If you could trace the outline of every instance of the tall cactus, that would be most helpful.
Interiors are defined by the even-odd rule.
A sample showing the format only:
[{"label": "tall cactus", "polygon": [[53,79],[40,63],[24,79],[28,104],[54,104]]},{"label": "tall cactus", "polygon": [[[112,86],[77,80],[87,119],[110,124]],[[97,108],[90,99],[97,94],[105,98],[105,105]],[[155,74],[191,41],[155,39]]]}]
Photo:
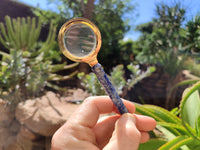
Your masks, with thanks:
[{"label": "tall cactus", "polygon": [[[25,50],[29,50],[34,47],[34,45],[37,41],[39,37],[41,30],[42,25],[40,20],[39,18],[36,24],[36,18],[29,18],[31,17],[23,18],[12,19],[8,16],[5,17],[6,28],[3,23],[0,23],[0,27],[2,34],[2,36],[0,36],[0,42],[8,49],[12,48],[17,50],[21,49]],[[55,32],[55,27],[52,31],[52,29],[49,31],[53,32],[51,31]]]},{"label": "tall cactus", "polygon": [[[27,17],[28,18],[23,18],[11,19],[8,15],[5,18],[5,25],[2,23],[0,23],[0,43],[2,43],[4,47],[8,49],[10,53],[6,53],[0,50],[0,55],[3,55],[2,60],[0,60],[0,96],[7,96],[13,97],[13,94],[18,95],[20,101],[30,97],[34,97],[38,95],[43,90],[45,86],[50,86],[54,88],[59,88],[48,81],[52,81],[64,80],[68,79],[76,73],[76,71],[67,76],[62,76],[55,73],[60,70],[69,69],[75,67],[77,63],[70,65],[62,64],[58,64],[54,65],[52,60],[59,56],[60,52],[59,50],[53,50],[55,46],[56,28],[50,23],[49,32],[47,38],[45,42],[39,41],[39,37],[41,32],[42,26],[41,20],[39,19]],[[17,96],[14,96],[15,100]]]}]

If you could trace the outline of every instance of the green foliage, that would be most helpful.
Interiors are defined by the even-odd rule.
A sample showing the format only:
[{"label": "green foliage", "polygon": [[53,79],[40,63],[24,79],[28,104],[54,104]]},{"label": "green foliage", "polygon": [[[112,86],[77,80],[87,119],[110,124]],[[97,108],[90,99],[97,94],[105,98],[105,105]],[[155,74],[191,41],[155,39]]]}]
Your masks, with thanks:
[{"label": "green foliage", "polygon": [[134,58],[139,52],[139,43],[137,41],[133,41],[129,39],[130,40],[126,40],[128,41],[121,40],[119,44],[120,44],[120,48],[121,58],[123,60],[123,64],[125,65],[129,64],[129,63],[134,61],[135,58]]},{"label": "green foliage", "polygon": [[149,141],[145,143],[140,145],[138,149],[139,150],[156,150],[161,146],[167,142],[164,140],[150,139]]},{"label": "green foliage", "polygon": [[45,25],[48,25],[50,22],[54,24],[53,25],[57,27],[57,29],[60,29],[62,25],[66,22],[66,16],[64,17],[55,12],[54,12],[51,10],[42,10],[38,8],[33,8],[32,10],[35,16],[38,16],[36,17],[40,18],[41,22]]},{"label": "green foliage", "polygon": [[180,54],[180,50],[184,49],[183,48],[183,44],[185,40],[186,36],[186,32],[185,30],[181,28],[182,22],[184,21],[185,17],[185,9],[181,8],[181,5],[177,4],[171,6],[163,4],[158,4],[156,12],[158,17],[156,18],[151,22],[138,26],[137,29],[143,33],[139,40],[141,49],[141,52],[136,56],[136,60],[142,63],[158,64],[164,67],[164,69],[167,73],[173,77],[182,69],[185,59],[186,58],[181,55]]},{"label": "green foliage", "polygon": [[188,44],[192,44],[190,48],[191,48],[191,51],[195,53],[196,52],[200,52],[200,41],[199,43],[200,39],[200,17],[198,14],[194,19],[188,22],[186,26],[187,26],[187,42]]},{"label": "green foliage", "polygon": [[44,87],[47,86],[54,88],[60,88],[53,84],[49,81],[53,81],[64,80],[70,78],[73,74],[64,77],[60,75],[56,74],[56,72],[62,70],[72,68],[78,64],[69,65],[63,64],[53,64],[53,61],[57,60],[58,56],[60,55],[59,51],[53,50],[55,42],[56,29],[51,23],[46,41],[44,42],[38,40],[41,32],[42,24],[40,19],[36,20],[36,18],[29,18],[31,17],[23,18],[12,19],[6,15],[5,20],[5,25],[2,23],[0,23],[0,32],[1,30],[0,38],[0,42],[8,49],[8,53],[0,51],[2,58],[0,62],[0,93],[1,97],[14,103],[24,100],[28,98],[38,96],[44,91]]},{"label": "green foliage", "polygon": [[126,86],[126,81],[124,77],[125,72],[124,69],[123,65],[117,65],[117,66],[113,68],[111,74],[110,73],[110,78],[111,82],[116,89],[117,93],[122,94],[124,86]]},{"label": "green foliage", "polygon": [[130,72],[131,71],[132,74],[130,75],[130,79],[127,80],[127,88],[130,89],[136,84],[143,79],[151,75],[151,74],[157,69],[153,66],[148,67],[146,71],[141,71],[143,70],[139,69],[139,65],[135,65],[132,63],[128,65],[127,68]]},{"label": "green foliage", "polygon": [[77,76],[81,81],[81,85],[87,90],[87,92],[93,95],[105,95],[105,92],[103,88],[98,81],[98,80],[95,74],[94,73],[86,74],[86,76],[84,72],[81,73],[78,73]]},{"label": "green foliage", "polygon": [[180,55],[175,52],[176,51],[171,50],[167,50],[165,51],[159,51],[158,53],[159,59],[156,61],[160,64],[161,64],[165,72],[169,74],[171,78],[176,77],[176,76],[179,72],[183,70],[185,62],[187,58],[187,55],[183,56],[185,55]]},{"label": "green foliage", "polygon": [[[59,14],[58,18],[65,18],[67,19],[77,17],[86,17],[85,13],[89,12],[87,10],[88,3],[92,2],[91,6],[94,6],[91,8],[92,13],[92,17],[88,18],[91,20],[95,23],[100,30],[102,37],[102,44],[101,49],[98,55],[98,59],[105,68],[106,71],[115,66],[118,64],[120,64],[124,63],[124,59],[122,54],[121,52],[121,48],[120,41],[124,39],[124,34],[130,29],[129,20],[134,20],[136,16],[135,9],[135,5],[133,1],[127,0],[113,0],[109,1],[101,0],[96,1],[80,0],[49,0],[50,3],[53,3],[57,5]],[[126,49],[126,52],[123,51],[123,53],[129,53],[130,49]],[[131,13],[132,15],[128,15],[128,13]]]},{"label": "green foliage", "polygon": [[[142,105],[136,104],[136,111],[141,114],[153,117],[157,122],[157,128],[162,134],[158,138],[148,142],[148,147],[145,147],[145,144],[140,146],[145,150],[146,149],[153,149],[153,146],[154,148],[156,142],[160,143],[161,138],[166,141],[166,144],[163,140],[163,144],[158,148],[156,149],[161,150],[178,150],[176,149],[185,150],[196,150],[200,148],[200,136],[199,132],[200,124],[200,82],[198,82],[192,86],[184,91],[182,99],[180,106],[180,108],[172,111],[171,112],[160,107],[151,105]],[[180,113],[180,117],[177,116],[174,112],[178,112]]]},{"label": "green foliage", "polygon": [[193,20],[188,21],[185,28],[183,28],[183,22],[185,19],[185,9],[181,7],[181,3],[174,4],[170,6],[163,3],[157,5],[157,11],[156,9],[157,18],[154,18],[151,22],[147,23],[137,26],[137,30],[143,33],[139,40],[140,45],[139,46],[141,49],[140,53],[136,56],[136,60],[142,63],[158,64],[164,67],[164,70],[173,77],[182,69],[187,57],[191,55],[195,59],[197,64],[199,63],[199,47],[200,33],[199,35],[200,18],[198,14]]},{"label": "green foliage", "polygon": [[200,15],[198,15],[193,18],[195,19],[193,19],[188,22],[187,23],[186,28],[187,26],[187,40],[186,42],[189,46],[187,50],[191,52],[192,57],[193,57],[197,64],[199,64],[200,60]]},{"label": "green foliage", "polygon": [[[137,83],[146,77],[147,77],[152,74],[151,73],[155,71],[155,67],[148,67],[146,71],[142,71],[140,70],[138,65],[129,64],[127,67],[131,72],[130,79],[126,80],[124,76],[125,73],[123,65],[118,65],[111,70],[110,76],[108,76],[111,82],[115,88],[118,94],[122,94],[122,93],[125,88],[129,90]],[[98,80],[95,74],[93,73],[88,74],[86,75],[83,73],[78,73],[78,77],[81,81],[82,86],[91,94],[94,95],[105,95],[105,91],[104,90],[98,81]]]},{"label": "green foliage", "polygon": [[[78,73],[78,78],[81,80],[82,84],[82,85],[90,94],[95,95],[104,95],[106,94],[103,88],[99,82],[95,74],[93,72],[91,73],[86,75],[83,73]],[[119,65],[112,69],[111,76],[108,76],[111,82],[117,91],[117,93],[121,94],[122,92],[123,87],[125,86],[126,82],[124,78],[124,74],[123,65]]]},{"label": "green foliage", "polygon": [[[96,25],[97,25],[101,32],[102,38],[102,45],[100,53],[99,51],[99,56],[98,58],[102,65],[110,68],[117,65],[118,64],[123,64],[124,62],[123,56],[122,53],[123,53],[121,48],[120,41],[124,39],[124,34],[131,28],[128,24],[128,19],[133,20],[135,16],[134,15],[133,11],[135,6],[134,7],[134,3],[129,0],[125,0],[123,1],[119,0],[107,1],[100,0],[96,5],[95,9],[94,10],[94,21]],[[132,13],[132,14],[131,18],[123,18],[123,16],[127,13]],[[130,50],[131,49],[127,49],[127,54]]]}]

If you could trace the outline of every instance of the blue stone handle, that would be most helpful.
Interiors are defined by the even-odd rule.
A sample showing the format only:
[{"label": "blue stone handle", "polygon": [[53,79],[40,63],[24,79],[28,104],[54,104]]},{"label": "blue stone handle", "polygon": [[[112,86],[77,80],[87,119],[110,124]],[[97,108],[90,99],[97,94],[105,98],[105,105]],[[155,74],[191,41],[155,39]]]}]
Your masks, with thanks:
[{"label": "blue stone handle", "polygon": [[92,67],[92,70],[96,75],[101,84],[104,88],[107,93],[110,97],[112,101],[120,113],[121,114],[128,113],[128,111],[121,99],[117,93],[115,89],[110,81],[107,76],[102,67],[98,62],[97,64]]}]

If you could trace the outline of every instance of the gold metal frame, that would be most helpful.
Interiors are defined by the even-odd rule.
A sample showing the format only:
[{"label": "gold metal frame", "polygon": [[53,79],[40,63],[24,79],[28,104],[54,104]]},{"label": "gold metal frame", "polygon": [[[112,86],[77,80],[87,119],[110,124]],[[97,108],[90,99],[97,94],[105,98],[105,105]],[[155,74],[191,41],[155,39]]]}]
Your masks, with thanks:
[{"label": "gold metal frame", "polygon": [[[59,37],[58,35],[59,42],[59,46],[63,54],[68,58],[73,61],[79,62],[83,62],[88,63],[91,67],[98,63],[97,59],[97,55],[100,49],[102,40],[101,39],[101,35],[99,30],[96,26],[95,24],[94,24],[89,20],[85,18],[74,18],[76,19],[72,19],[65,23],[61,28],[59,32]],[[91,52],[87,55],[83,57],[78,57],[71,54],[66,48],[64,42],[64,37],[65,31],[72,25],[76,24],[80,23],[81,23],[86,25],[90,27],[94,33],[96,37],[96,48]]]}]

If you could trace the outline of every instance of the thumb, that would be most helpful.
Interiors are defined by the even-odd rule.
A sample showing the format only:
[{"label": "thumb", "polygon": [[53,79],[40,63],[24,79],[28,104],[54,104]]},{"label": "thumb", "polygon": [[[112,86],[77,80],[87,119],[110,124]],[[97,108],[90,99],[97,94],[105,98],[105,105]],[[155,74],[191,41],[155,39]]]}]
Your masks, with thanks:
[{"label": "thumb", "polygon": [[115,129],[111,138],[109,142],[105,147],[104,150],[137,150],[138,147],[140,142],[141,134],[137,128],[136,127],[136,122],[135,117],[131,114],[128,113],[124,114],[119,118],[115,124]]}]

